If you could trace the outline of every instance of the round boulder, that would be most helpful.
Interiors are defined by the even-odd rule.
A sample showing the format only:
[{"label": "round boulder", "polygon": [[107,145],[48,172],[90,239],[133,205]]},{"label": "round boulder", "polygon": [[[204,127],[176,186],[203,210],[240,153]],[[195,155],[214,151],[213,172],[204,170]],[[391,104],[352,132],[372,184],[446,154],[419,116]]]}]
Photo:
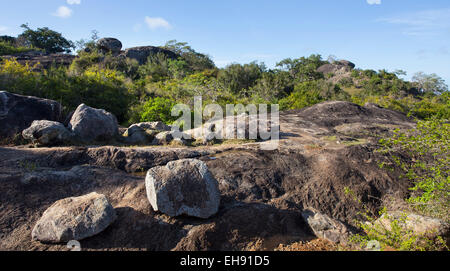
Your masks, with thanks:
[{"label": "round boulder", "polygon": [[147,196],[150,203],[155,211],[159,211],[173,217],[184,215],[201,218],[209,218],[218,212],[220,201],[220,194],[217,181],[213,176],[204,162],[194,159],[182,159],[184,160],[173,161],[162,167],[156,167],[149,170],[146,177],[146,184]]},{"label": "round boulder", "polygon": [[58,122],[43,120],[34,121],[29,128],[25,129],[22,133],[22,135],[25,139],[30,140],[34,143],[38,143],[42,145],[54,145],[66,142],[70,140],[71,134],[64,125]]},{"label": "round boulder", "polygon": [[43,215],[35,226],[32,232],[32,239],[38,241],[45,243],[61,243],[76,240],[78,241],[95,235],[106,229],[117,217],[114,208],[110,205],[105,196],[94,192],[85,196],[68,198],[57,201],[45,211]]},{"label": "round boulder", "polygon": [[120,53],[122,48],[122,44],[118,39],[114,38],[103,38],[99,40],[98,40],[97,44],[98,48],[105,52],[112,52],[112,54],[116,55]]},{"label": "round boulder", "polygon": [[104,141],[108,141],[116,137],[119,132],[118,125],[116,117],[112,114],[102,109],[98,109],[92,108],[82,103],[76,110],[73,115],[70,121],[69,126],[77,140],[84,142]]}]

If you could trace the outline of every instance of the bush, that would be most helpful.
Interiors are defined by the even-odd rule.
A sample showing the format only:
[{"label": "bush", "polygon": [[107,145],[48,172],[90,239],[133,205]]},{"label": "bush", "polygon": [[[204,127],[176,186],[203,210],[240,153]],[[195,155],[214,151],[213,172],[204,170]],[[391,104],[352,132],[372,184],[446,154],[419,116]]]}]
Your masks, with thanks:
[{"label": "bush", "polygon": [[14,60],[4,60],[0,66],[0,88],[18,94],[34,96],[55,100],[60,102],[65,108],[67,112],[76,108],[79,104],[84,103],[90,106],[107,110],[115,114],[120,123],[127,120],[128,105],[132,102],[132,97],[128,91],[128,86],[124,77],[119,72],[111,70],[92,67],[79,74],[73,73],[68,71],[64,68],[54,68],[42,73],[34,72],[32,67],[28,65],[22,65]]},{"label": "bush", "polygon": [[150,98],[144,103],[140,109],[141,110],[140,117],[140,121],[143,122],[161,121],[170,124],[178,118],[171,116],[171,111],[175,103],[169,99],[158,97],[155,98]]},{"label": "bush", "polygon": [[[435,119],[427,121],[419,121],[416,129],[403,132],[396,130],[391,138],[383,139],[379,142],[382,146],[381,152],[388,154],[389,160],[381,166],[392,165],[400,167],[404,172],[404,177],[411,181],[414,186],[410,189],[414,192],[408,200],[416,209],[428,215],[449,221],[450,193],[450,124],[445,120],[440,120]],[[400,158],[398,153],[403,154],[412,160],[406,161]]]},{"label": "bush", "polygon": [[16,47],[10,43],[8,42],[4,42],[0,41],[0,56],[5,55],[11,55],[26,52],[34,50],[33,48],[23,47]]},{"label": "bush", "polygon": [[261,78],[266,69],[265,65],[253,62],[251,63],[242,65],[240,64],[232,64],[221,70],[218,75],[218,81],[224,88],[228,88],[233,94],[240,95],[248,96],[248,93],[244,93],[256,84],[257,80]]}]

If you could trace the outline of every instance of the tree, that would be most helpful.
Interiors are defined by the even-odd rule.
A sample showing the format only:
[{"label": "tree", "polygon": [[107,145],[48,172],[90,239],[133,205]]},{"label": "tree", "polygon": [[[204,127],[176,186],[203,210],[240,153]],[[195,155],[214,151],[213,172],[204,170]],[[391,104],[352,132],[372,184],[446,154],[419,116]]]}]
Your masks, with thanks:
[{"label": "tree", "polygon": [[44,50],[48,53],[59,53],[63,52],[70,53],[75,47],[72,41],[65,39],[62,34],[52,30],[46,27],[42,28],[38,28],[37,30],[32,30],[26,23],[20,26],[25,30],[18,38],[23,44],[25,46],[39,48]]},{"label": "tree", "polygon": [[175,40],[172,40],[167,42],[163,48],[170,50],[178,54],[186,61],[190,68],[194,71],[202,71],[208,69],[214,69],[216,64],[211,60],[209,56],[197,52],[193,49],[185,42],[179,42]]},{"label": "tree", "polygon": [[262,74],[266,71],[266,67],[263,63],[259,64],[256,62],[250,62],[252,63],[242,65],[240,64],[232,64],[221,70],[218,75],[218,80],[224,87],[229,89],[233,94],[238,94],[244,90],[249,90],[249,88],[255,85],[258,79],[262,78]]},{"label": "tree", "polygon": [[444,80],[436,74],[434,73],[429,75],[422,72],[418,72],[413,76],[412,80],[420,91],[427,93],[441,94],[447,91],[448,91],[448,86],[446,85]]},{"label": "tree", "polygon": [[307,58],[303,57],[296,59],[292,59],[288,58],[283,60],[276,65],[283,70],[289,72],[294,80],[301,82],[310,81],[321,79],[324,77],[322,73],[316,71],[318,68],[327,62],[322,60],[321,55],[315,55],[313,54]]}]

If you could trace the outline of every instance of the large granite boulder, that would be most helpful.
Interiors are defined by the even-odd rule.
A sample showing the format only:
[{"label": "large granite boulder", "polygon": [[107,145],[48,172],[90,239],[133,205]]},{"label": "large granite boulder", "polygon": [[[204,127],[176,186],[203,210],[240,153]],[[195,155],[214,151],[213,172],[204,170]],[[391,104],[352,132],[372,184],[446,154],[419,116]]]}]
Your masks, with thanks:
[{"label": "large granite boulder", "polygon": [[141,65],[146,63],[149,56],[154,55],[161,53],[171,59],[174,59],[179,58],[177,54],[169,50],[163,48],[151,46],[142,46],[140,47],[135,47],[124,50],[126,51],[122,54],[126,56],[125,57],[137,60],[139,63]]},{"label": "large granite boulder", "polygon": [[97,41],[97,47],[103,51],[104,52],[110,52],[114,55],[118,55],[121,51],[122,47],[122,44],[118,39],[114,38],[103,38]]},{"label": "large granite boulder", "polygon": [[213,176],[204,162],[194,159],[185,159],[171,162],[165,166],[161,167],[155,167],[149,170],[146,177],[146,183],[147,197],[155,211],[159,211],[173,217],[184,215],[201,218],[209,218],[218,212],[220,201],[220,194],[217,181]]},{"label": "large granite boulder", "polygon": [[0,139],[10,138],[20,133],[31,125],[33,121],[38,120],[60,121],[62,117],[62,107],[58,102],[46,99],[34,97],[18,95],[4,91],[0,91]]},{"label": "large granite boulder", "polygon": [[34,121],[30,127],[26,129],[22,132],[22,136],[26,139],[30,140],[34,143],[37,143],[43,145],[55,145],[66,142],[71,139],[71,134],[67,128],[62,124],[58,122],[43,120]]},{"label": "large granite boulder", "polygon": [[70,121],[69,126],[77,140],[84,142],[109,141],[117,136],[119,132],[118,125],[116,117],[112,114],[102,109],[96,109],[88,106],[82,103],[76,110],[73,115]]},{"label": "large granite boulder", "polygon": [[90,193],[88,195],[63,199],[56,202],[45,211],[43,215],[37,223],[32,231],[32,239],[46,243],[58,243],[67,242],[73,240],[81,240],[95,235],[106,229],[117,217],[115,210],[109,203],[105,196],[97,193]]}]

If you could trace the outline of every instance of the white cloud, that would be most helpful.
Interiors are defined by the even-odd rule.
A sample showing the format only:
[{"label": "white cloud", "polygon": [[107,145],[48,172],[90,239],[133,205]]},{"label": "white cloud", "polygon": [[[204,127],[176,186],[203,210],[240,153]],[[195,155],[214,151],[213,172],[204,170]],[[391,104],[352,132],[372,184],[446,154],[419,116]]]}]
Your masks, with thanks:
[{"label": "white cloud", "polygon": [[8,27],[4,26],[0,26],[0,33],[2,33],[6,31],[7,29],[8,31]]},{"label": "white cloud", "polygon": [[146,16],[145,18],[145,22],[149,28],[153,30],[159,28],[170,29],[171,27],[170,23],[164,19],[159,17],[156,17],[154,18]]},{"label": "white cloud", "polygon": [[67,0],[67,3],[70,5],[80,5],[81,4],[81,0]]},{"label": "white cloud", "polygon": [[370,5],[380,5],[381,4],[381,0],[367,0],[367,3]]},{"label": "white cloud", "polygon": [[442,35],[449,31],[450,27],[450,9],[441,9],[439,10],[429,10],[411,13],[406,13],[391,17],[378,19],[379,23],[380,22],[404,26],[403,34],[411,36],[431,36]]},{"label": "white cloud", "polygon": [[62,18],[67,18],[71,17],[71,16],[73,12],[71,9],[65,6],[60,6],[55,13],[51,14],[54,16],[56,16]]}]

